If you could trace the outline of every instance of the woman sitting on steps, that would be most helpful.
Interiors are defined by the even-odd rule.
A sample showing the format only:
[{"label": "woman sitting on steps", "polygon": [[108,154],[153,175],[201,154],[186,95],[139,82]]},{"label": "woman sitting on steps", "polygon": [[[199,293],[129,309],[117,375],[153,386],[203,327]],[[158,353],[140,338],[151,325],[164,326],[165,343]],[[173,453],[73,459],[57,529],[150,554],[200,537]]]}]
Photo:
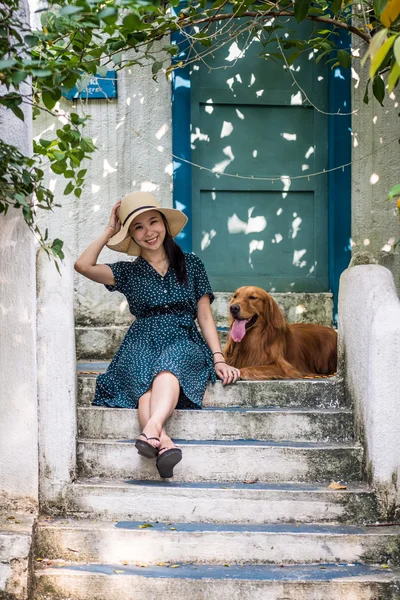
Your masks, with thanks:
[{"label": "woman sitting on steps", "polygon": [[[122,292],[126,297],[131,313],[136,317],[106,372],[98,377],[93,405],[120,408],[137,408],[141,433],[135,444],[139,454],[148,458],[156,458],[156,465],[161,477],[173,477],[173,467],[182,459],[182,453],[166,433],[165,423],[175,408],[200,409],[208,380],[215,382],[216,375],[226,384],[236,382],[241,372],[225,363],[210,306],[214,298],[202,261],[195,255],[183,252],[173,239],[183,228],[188,219],[180,210],[161,208],[152,193],[134,192],[127,195],[113,207],[107,228],[82,254],[75,263],[75,268],[79,273],[96,282],[104,284],[108,290]],[[111,264],[97,264],[98,257],[105,245],[116,251],[139,257],[134,261],[122,261]],[[196,317],[205,340],[200,334],[195,323]]]}]

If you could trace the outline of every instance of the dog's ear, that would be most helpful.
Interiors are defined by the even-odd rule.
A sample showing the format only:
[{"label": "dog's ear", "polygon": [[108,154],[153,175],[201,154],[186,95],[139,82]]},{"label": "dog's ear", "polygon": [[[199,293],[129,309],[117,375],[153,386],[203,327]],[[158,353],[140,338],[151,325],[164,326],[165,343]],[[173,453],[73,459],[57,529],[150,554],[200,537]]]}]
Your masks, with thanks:
[{"label": "dog's ear", "polygon": [[266,323],[270,325],[276,329],[284,328],[286,323],[284,318],[277,304],[273,298],[267,293],[265,300],[264,307],[264,319]]}]

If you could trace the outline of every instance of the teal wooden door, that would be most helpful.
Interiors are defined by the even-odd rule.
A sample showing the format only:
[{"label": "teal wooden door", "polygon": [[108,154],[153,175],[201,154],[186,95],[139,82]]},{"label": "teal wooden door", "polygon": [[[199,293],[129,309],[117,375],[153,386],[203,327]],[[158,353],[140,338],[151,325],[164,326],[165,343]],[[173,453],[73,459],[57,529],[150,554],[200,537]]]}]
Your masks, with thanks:
[{"label": "teal wooden door", "polygon": [[[327,176],[294,178],[328,169],[328,125],[326,116],[310,105],[294,82],[289,71],[281,65],[258,57],[261,46],[257,39],[241,54],[247,35],[208,55],[205,62],[197,62],[191,72],[191,161],[208,169],[192,168],[192,228],[193,250],[204,261],[214,289],[218,291],[231,291],[242,285],[254,284],[271,291],[328,291],[328,201]],[[313,104],[322,111],[328,111],[328,76],[326,67],[318,66],[307,51],[293,65],[294,76]],[[311,33],[313,25],[307,22],[296,26],[301,37]],[[268,51],[277,52],[279,48],[268,45]],[[262,181],[267,177],[277,177],[277,181]],[[229,178],[224,173],[242,176]]]}]

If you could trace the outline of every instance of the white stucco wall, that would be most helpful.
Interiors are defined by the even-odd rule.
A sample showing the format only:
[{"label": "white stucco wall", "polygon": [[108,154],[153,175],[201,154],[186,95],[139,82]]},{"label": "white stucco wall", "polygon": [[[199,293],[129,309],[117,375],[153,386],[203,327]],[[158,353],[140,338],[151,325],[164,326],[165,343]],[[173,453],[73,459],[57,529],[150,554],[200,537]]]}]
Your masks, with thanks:
[{"label": "white stucco wall", "polygon": [[37,371],[39,420],[39,457],[40,499],[42,508],[55,500],[59,504],[62,500],[70,482],[75,478],[76,460],[76,371],[73,302],[73,261],[67,249],[64,260],[59,264],[60,274],[56,269],[54,261],[50,259],[42,248],[37,253],[37,349],[38,367]]},{"label": "white stucco wall", "polygon": [[357,37],[353,35],[353,51],[355,55],[352,62],[352,109],[357,111],[352,118],[353,147],[352,162],[352,231],[353,253],[367,250],[378,256],[380,262],[392,270],[398,291],[400,287],[400,255],[398,250],[393,254],[393,245],[400,237],[400,226],[395,201],[387,202],[387,195],[392,186],[400,182],[400,145],[398,141],[400,134],[400,88],[398,87],[390,97],[386,95],[383,108],[373,97],[371,85],[369,87],[369,105],[363,102],[364,93],[369,76],[369,61],[361,68],[361,57],[365,55],[366,45]]},{"label": "white stucco wall", "polygon": [[399,383],[400,365],[400,303],[395,287],[392,273],[386,268],[379,265],[363,265],[349,268],[341,275],[339,297],[339,337],[340,355],[344,365],[347,389],[354,403],[358,428],[365,441],[366,449],[367,468],[375,484],[382,490],[390,493],[392,499],[397,496],[397,504],[400,505],[400,490],[397,486],[400,474],[400,387]]},{"label": "white stucco wall", "polygon": [[[36,362],[35,340],[36,336],[36,288],[34,238],[26,226],[20,211],[11,209],[6,217],[0,215],[0,385],[1,406],[0,427],[0,492],[12,498],[37,502],[38,492]],[[16,146],[28,156],[31,152],[31,111],[29,107],[24,106],[25,122],[20,121],[9,111],[0,106],[0,135],[1,139]],[[21,2],[21,9],[28,16],[27,4]],[[30,88],[26,84],[25,93]]]},{"label": "white stucco wall", "polygon": [[[49,236],[62,238],[75,259],[106,225],[112,206],[125,194],[132,190],[152,191],[163,206],[172,206],[172,163],[171,96],[170,83],[162,72],[157,83],[153,81],[150,67],[143,68],[136,66],[118,73],[118,100],[96,100],[74,103],[62,100],[60,110],[90,114],[92,118],[85,130],[85,135],[92,137],[98,149],[91,161],[87,161],[88,171],[84,191],[80,200],[62,194],[67,182],[49,171],[49,184],[62,208],[55,209],[54,214],[40,214],[39,221],[44,227],[49,225]],[[76,273],[75,280],[75,315],[78,323],[101,324],[111,322],[116,324],[127,323],[128,312],[126,304],[98,284],[91,282]],[[50,115],[44,113],[34,124],[34,135],[50,139],[57,123]],[[123,259],[121,254],[105,249],[99,260],[112,262]]]}]

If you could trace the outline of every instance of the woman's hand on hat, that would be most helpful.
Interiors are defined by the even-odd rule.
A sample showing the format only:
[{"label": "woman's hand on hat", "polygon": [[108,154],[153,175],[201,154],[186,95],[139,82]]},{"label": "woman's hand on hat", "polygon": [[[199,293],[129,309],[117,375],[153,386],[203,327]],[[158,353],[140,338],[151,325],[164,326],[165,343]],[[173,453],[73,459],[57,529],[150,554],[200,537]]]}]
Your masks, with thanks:
[{"label": "woman's hand on hat", "polygon": [[118,216],[118,210],[121,204],[122,200],[119,200],[113,207],[110,216],[108,224],[106,228],[106,229],[110,231],[112,235],[114,235],[120,231],[121,227],[121,222]]}]

